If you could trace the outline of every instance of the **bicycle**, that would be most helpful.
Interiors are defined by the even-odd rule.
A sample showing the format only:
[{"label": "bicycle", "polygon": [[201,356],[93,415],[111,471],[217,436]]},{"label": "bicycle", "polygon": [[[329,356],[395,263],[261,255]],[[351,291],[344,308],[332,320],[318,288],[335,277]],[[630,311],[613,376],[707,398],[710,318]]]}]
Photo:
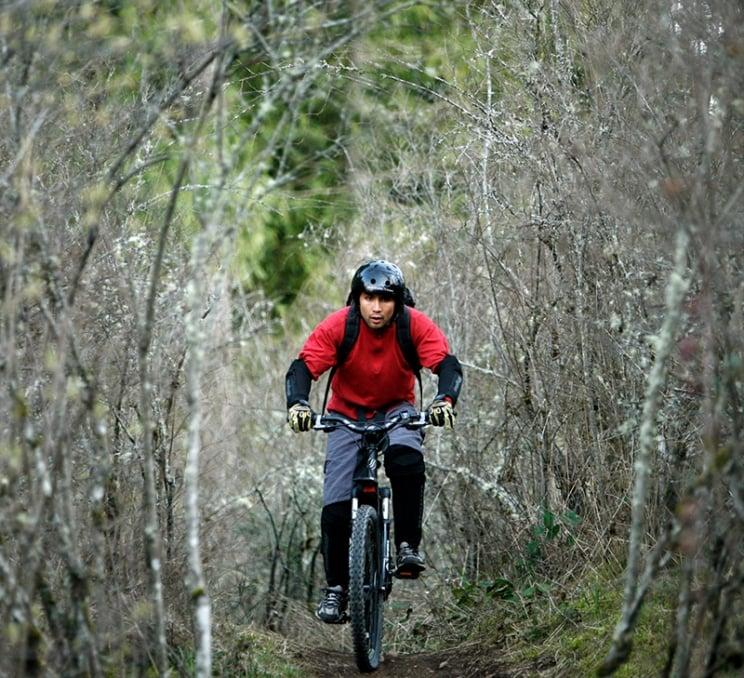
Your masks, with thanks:
[{"label": "bicycle", "polygon": [[[392,590],[393,578],[396,572],[391,536],[392,516],[390,487],[379,485],[377,477],[379,458],[387,449],[389,444],[388,433],[399,426],[415,429],[423,428],[429,424],[428,412],[401,412],[384,421],[354,421],[337,414],[313,415],[313,429],[327,432],[343,426],[362,436],[353,480],[352,499],[352,526],[349,551],[349,572],[348,613],[356,662],[360,672],[371,672],[378,668],[381,658],[384,614],[383,607]],[[407,578],[417,578],[417,572]]]}]

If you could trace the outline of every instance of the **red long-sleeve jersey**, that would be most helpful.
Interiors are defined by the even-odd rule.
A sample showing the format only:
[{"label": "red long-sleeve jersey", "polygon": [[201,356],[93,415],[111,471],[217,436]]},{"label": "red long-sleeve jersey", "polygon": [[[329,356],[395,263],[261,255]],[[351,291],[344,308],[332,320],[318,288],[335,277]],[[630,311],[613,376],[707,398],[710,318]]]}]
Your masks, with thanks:
[{"label": "red long-sleeve jersey", "polygon": [[[357,418],[360,408],[369,416],[374,412],[384,411],[402,402],[415,403],[415,375],[405,360],[396,336],[396,323],[392,322],[380,330],[371,330],[361,318],[359,335],[347,358],[336,372],[331,383],[332,396],[327,408],[350,418]],[[347,315],[350,307],[345,307],[325,318],[310,334],[299,354],[315,380],[336,364],[338,348],[343,340]],[[436,324],[422,312],[409,308],[411,337],[423,367],[436,372],[441,362],[450,351],[446,337]]]}]

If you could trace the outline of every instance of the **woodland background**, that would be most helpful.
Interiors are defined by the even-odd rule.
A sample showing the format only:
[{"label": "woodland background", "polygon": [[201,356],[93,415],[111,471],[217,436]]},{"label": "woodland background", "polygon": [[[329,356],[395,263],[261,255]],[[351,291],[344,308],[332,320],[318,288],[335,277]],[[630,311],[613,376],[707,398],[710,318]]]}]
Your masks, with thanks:
[{"label": "woodland background", "polygon": [[429,434],[425,549],[432,568],[420,583],[397,587],[389,611],[385,645],[396,653],[416,653],[466,643],[467,652],[536,674],[735,675],[744,662],[744,495],[742,338],[744,334],[744,9],[733,0],[528,0],[480,1],[113,0],[93,2],[9,0],[0,14],[0,675],[115,675],[145,673],[296,675],[285,640],[306,647],[344,647],[346,636],[311,620],[320,582],[319,521],[323,436],[291,434],[285,423],[283,375],[313,325],[344,302],[351,274],[368,257],[396,260],[424,310],[443,327],[466,371],[455,435]]}]

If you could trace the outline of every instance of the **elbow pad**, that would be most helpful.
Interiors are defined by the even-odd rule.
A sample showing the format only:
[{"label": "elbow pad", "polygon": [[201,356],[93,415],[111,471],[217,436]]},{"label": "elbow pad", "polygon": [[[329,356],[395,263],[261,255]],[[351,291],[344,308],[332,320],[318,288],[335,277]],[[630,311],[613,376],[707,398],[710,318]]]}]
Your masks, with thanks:
[{"label": "elbow pad", "polygon": [[299,402],[308,402],[312,379],[312,375],[302,359],[297,359],[292,362],[286,376],[285,382],[287,409]]},{"label": "elbow pad", "polygon": [[438,382],[438,390],[436,399],[442,399],[448,396],[452,401],[452,405],[456,404],[463,382],[463,378],[462,369],[458,359],[453,354],[448,354],[441,362],[437,368]]}]

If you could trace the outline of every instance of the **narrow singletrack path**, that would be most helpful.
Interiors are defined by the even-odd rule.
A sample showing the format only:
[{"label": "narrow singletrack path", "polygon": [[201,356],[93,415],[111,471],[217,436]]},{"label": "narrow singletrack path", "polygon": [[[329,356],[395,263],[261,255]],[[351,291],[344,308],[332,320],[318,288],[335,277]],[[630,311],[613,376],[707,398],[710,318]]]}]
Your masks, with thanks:
[{"label": "narrow singletrack path", "polygon": [[515,678],[530,675],[522,670],[511,670],[507,667],[500,666],[495,659],[491,659],[482,650],[478,651],[474,646],[467,645],[436,652],[405,655],[385,654],[379,669],[370,674],[362,674],[358,671],[352,653],[320,648],[305,648],[297,658],[312,678],[334,678],[369,675],[378,678],[503,678]]}]

